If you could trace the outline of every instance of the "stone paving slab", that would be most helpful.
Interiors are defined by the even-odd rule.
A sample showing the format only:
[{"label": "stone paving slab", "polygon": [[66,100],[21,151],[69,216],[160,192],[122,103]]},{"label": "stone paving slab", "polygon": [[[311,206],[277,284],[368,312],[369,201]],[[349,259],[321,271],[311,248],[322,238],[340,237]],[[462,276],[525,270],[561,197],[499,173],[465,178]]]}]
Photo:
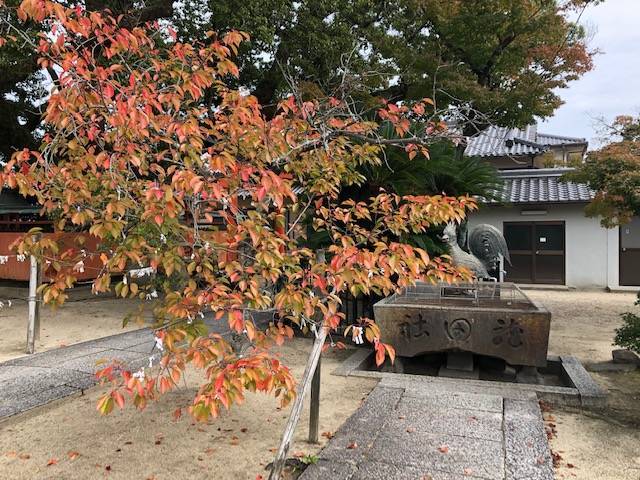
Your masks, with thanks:
[{"label": "stone paving slab", "polygon": [[[83,391],[96,385],[95,372],[105,363],[114,359],[122,361],[129,368],[134,370],[149,364],[150,357],[154,357],[154,364],[161,354],[155,348],[153,329],[147,328],[136,330],[14,359],[0,363],[0,419],[23,412],[30,409],[73,394],[82,394]],[[229,334],[228,322],[222,320],[218,321],[207,318],[206,323],[212,333]],[[260,328],[265,328],[269,318],[256,318],[256,325]],[[383,391],[377,400],[386,405]],[[369,421],[372,417],[363,417]],[[361,420],[353,420],[356,424]]]},{"label": "stone paving slab", "polygon": [[426,408],[444,408],[474,410],[503,413],[503,401],[502,397],[493,395],[452,392],[438,392],[431,390],[425,392],[420,389],[412,389],[404,391],[404,399],[416,398],[421,400]]},{"label": "stone paving slab", "polygon": [[383,462],[400,466],[406,465],[426,469],[431,469],[461,475],[466,471],[474,471],[479,477],[491,479],[504,479],[503,442],[484,441],[472,438],[438,433],[429,434],[403,433],[395,430],[385,431],[378,437],[371,450],[370,457]]},{"label": "stone paving slab", "polygon": [[403,391],[399,389],[389,389],[380,387],[373,390],[358,411],[358,415],[352,415],[340,428],[333,439],[324,449],[322,453],[324,459],[348,463],[359,463],[373,445],[376,438],[384,428],[389,418],[384,412],[389,411],[395,411],[396,406],[402,395]]},{"label": "stone paving slab", "polygon": [[508,480],[545,480],[554,478],[551,457],[544,428],[542,415],[536,403],[505,399],[504,425],[505,440],[505,462]]},{"label": "stone paving slab", "polygon": [[423,392],[421,393],[407,393],[411,396],[433,393],[448,393],[482,395],[487,395],[499,398],[509,398],[523,400],[534,400],[538,398],[536,392],[530,389],[524,388],[519,384],[511,384],[485,381],[463,380],[455,380],[446,378],[411,375],[395,375],[392,377],[388,376],[382,377],[379,385],[390,388],[399,388],[404,389],[408,392]]},{"label": "stone paving slab", "polygon": [[409,398],[403,397],[396,410],[398,416],[388,428],[397,428],[401,430],[415,429],[416,433],[425,432],[435,432],[467,437],[482,440],[501,441],[503,437],[502,432],[502,412],[489,412],[471,409],[450,409],[443,406],[433,407],[427,402],[417,398]]},{"label": "stone paving slab", "polygon": [[[374,479],[395,480],[491,480],[486,477],[477,476],[470,470],[462,474],[456,474],[447,472],[443,472],[431,467],[427,468],[408,466],[401,466],[379,462],[368,462],[360,467],[351,478],[351,480],[370,480]],[[327,479],[335,477],[324,477]]]},{"label": "stone paving slab", "polygon": [[144,354],[136,351],[122,350],[117,350],[109,349],[70,359],[59,363],[57,367],[63,369],[73,370],[90,374],[95,374],[95,372],[103,368],[107,364],[115,360],[121,361],[133,368],[131,362],[144,360],[146,364],[151,354],[149,353]]},{"label": "stone paving slab", "polygon": [[[85,390],[96,385],[95,371],[104,363],[116,359],[122,361],[130,368],[135,369],[148,364],[150,355],[159,356],[157,351],[152,353],[153,341],[153,334],[151,329],[142,329],[96,340],[18,358],[0,364],[0,418],[11,416],[71,395],[80,394]],[[140,349],[143,344],[146,350]]]},{"label": "stone paving slab", "polygon": [[358,410],[344,424],[321,453],[319,463],[308,467],[299,480],[329,479],[336,480],[453,480],[472,479],[495,480],[554,480],[552,463],[536,393],[519,390],[491,389],[491,395],[464,381],[442,384],[387,377],[380,382]]}]

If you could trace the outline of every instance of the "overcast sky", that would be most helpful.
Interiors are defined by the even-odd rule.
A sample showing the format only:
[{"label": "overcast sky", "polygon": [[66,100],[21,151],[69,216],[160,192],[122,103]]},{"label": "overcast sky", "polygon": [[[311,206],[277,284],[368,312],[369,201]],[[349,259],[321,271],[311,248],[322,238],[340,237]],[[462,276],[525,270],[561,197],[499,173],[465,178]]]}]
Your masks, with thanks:
[{"label": "overcast sky", "polygon": [[589,31],[591,35],[590,46],[603,52],[594,58],[595,68],[577,81],[570,83],[569,88],[558,91],[565,103],[557,110],[555,116],[542,123],[539,130],[547,133],[588,138],[591,148],[597,147],[598,127],[596,118],[604,117],[610,120],[619,114],[640,114],[640,0],[607,0],[600,5],[587,8],[580,21]]}]

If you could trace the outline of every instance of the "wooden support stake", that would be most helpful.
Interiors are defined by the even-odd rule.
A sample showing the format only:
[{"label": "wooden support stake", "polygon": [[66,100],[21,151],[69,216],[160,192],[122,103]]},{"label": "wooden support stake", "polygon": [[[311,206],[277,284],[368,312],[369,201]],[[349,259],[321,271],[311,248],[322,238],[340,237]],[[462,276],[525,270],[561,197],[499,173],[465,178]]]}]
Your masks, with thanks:
[{"label": "wooden support stake", "polygon": [[284,431],[282,439],[269,476],[269,480],[281,480],[282,471],[284,467],[287,455],[294,432],[301,415],[302,411],[305,393],[307,392],[315,375],[314,374],[319,362],[320,357],[327,334],[328,328],[321,326],[313,345],[305,370],[301,383],[299,385],[297,395],[294,401],[290,415]]},{"label": "wooden support stake", "polygon": [[[28,299],[28,320],[27,343],[27,353],[31,354],[35,353],[35,341],[40,338],[40,298],[37,290],[41,282],[41,277],[40,266],[35,256],[31,255],[30,260],[29,296]],[[38,240],[38,236],[33,236],[34,242]]]},{"label": "wooden support stake", "polygon": [[309,443],[317,444],[319,441],[319,420],[320,398],[321,370],[321,356],[320,356],[314,372],[311,384],[310,403],[309,434],[308,439]]}]

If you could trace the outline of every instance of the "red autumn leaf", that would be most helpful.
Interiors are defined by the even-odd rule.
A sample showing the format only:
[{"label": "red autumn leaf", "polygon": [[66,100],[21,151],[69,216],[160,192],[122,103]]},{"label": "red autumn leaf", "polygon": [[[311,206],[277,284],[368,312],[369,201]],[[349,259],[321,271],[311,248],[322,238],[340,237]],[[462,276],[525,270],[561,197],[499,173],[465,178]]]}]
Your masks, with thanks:
[{"label": "red autumn leaf", "polygon": [[449,452],[449,446],[447,445],[441,445],[438,449],[439,452],[445,454]]},{"label": "red autumn leaf", "polygon": [[45,465],[50,466],[58,464],[58,460],[55,458],[50,458],[47,463],[47,464]]},{"label": "red autumn leaf", "polygon": [[356,449],[358,446],[356,442],[354,441],[348,444],[346,448],[349,449]]}]

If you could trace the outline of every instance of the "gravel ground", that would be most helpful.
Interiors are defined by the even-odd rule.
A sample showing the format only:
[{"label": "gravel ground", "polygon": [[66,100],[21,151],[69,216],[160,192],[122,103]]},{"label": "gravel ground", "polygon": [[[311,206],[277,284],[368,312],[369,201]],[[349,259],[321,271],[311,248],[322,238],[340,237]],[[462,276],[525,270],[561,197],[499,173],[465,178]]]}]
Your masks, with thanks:
[{"label": "gravel ground", "polygon": [[[97,417],[94,406],[101,389],[93,389],[85,395],[50,405],[0,423],[0,479],[76,479],[95,478],[130,479],[195,478],[255,479],[272,456],[288,412],[275,410],[275,402],[267,396],[250,395],[245,406],[238,407],[209,425],[196,425],[187,418],[174,423],[170,418],[176,401],[187,402],[194,391],[197,380],[192,377],[185,389],[154,404],[141,414],[129,409],[106,418]],[[609,391],[609,406],[604,412],[582,412],[556,409],[545,414],[548,426],[557,430],[550,444],[558,459],[557,479],[600,480],[640,480],[640,372],[593,374],[594,378]],[[620,313],[634,309],[635,295],[594,291],[527,291],[528,295],[546,305],[552,313],[550,353],[575,355],[585,364],[610,360],[614,331],[620,324]],[[60,310],[43,314],[43,336],[38,346],[41,350],[121,332],[122,317],[133,307],[120,299],[68,303]],[[323,361],[321,431],[334,431],[352,413],[376,383],[370,379],[336,377],[329,374],[350,352],[329,350]],[[7,333],[0,341],[0,360],[21,355],[26,331],[26,313],[20,306],[0,312],[0,323]],[[305,340],[297,339],[282,348],[283,357],[299,378],[309,345]],[[303,418],[292,450],[312,454],[322,447],[305,444],[306,422]]]},{"label": "gravel ground", "polygon": [[[139,301],[127,299],[96,299],[77,301],[68,301],[62,307],[54,308],[44,304],[41,313],[41,330],[40,339],[35,342],[36,352],[40,352],[102,337],[108,336],[143,327],[135,322],[131,322],[123,328],[123,318],[129,313],[135,311]],[[12,306],[8,306],[5,301],[5,307],[0,310],[0,327],[3,333],[0,337],[0,362],[26,355],[26,342],[28,314],[26,302],[13,302]]]},{"label": "gravel ground", "polygon": [[[585,412],[555,409],[544,414],[548,428],[556,431],[551,441],[551,447],[556,456],[557,463],[556,476],[558,480],[572,479],[583,480],[640,480],[640,370],[628,373],[591,373],[595,380],[609,391],[608,406],[603,412]],[[575,355],[585,364],[602,362],[611,360],[612,342],[615,329],[621,324],[620,313],[640,310],[633,305],[636,295],[631,293],[610,293],[598,291],[527,291],[530,297],[543,303],[552,313],[552,326],[550,338],[550,353]]]}]

